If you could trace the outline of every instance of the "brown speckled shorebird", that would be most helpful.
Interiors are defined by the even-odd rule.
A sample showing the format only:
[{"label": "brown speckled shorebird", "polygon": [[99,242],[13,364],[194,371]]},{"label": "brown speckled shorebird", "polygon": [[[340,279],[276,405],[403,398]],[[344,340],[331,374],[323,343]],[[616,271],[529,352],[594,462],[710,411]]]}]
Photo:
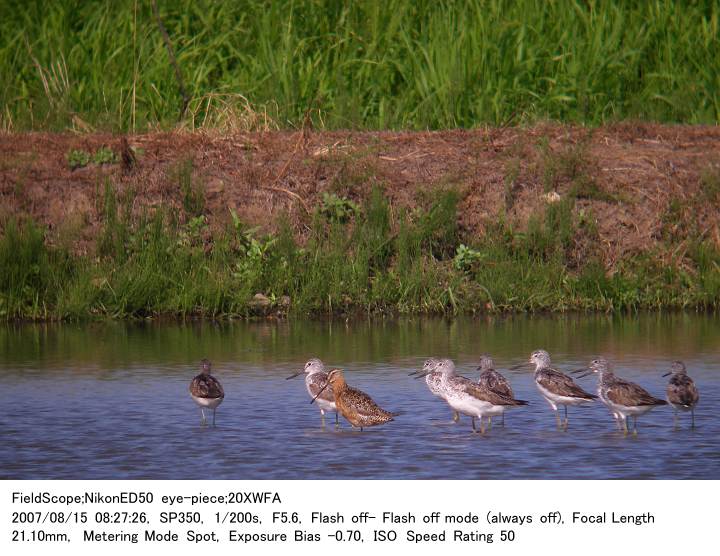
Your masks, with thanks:
[{"label": "brown speckled shorebird", "polygon": [[191,380],[189,390],[192,398],[200,408],[201,412],[201,421],[204,426],[207,422],[204,409],[211,409],[213,413],[212,425],[215,426],[215,418],[216,408],[221,404],[224,399],[224,391],[219,381],[210,374],[211,370],[211,362],[207,359],[201,360],[201,373]]},{"label": "brown speckled shorebird", "polygon": [[[514,399],[514,393],[508,380],[502,374],[495,370],[493,359],[488,354],[483,354],[480,359],[480,363],[477,370],[481,371],[478,381],[479,385],[486,390],[493,392],[510,399]],[[503,410],[502,415],[502,425],[505,426],[505,413]],[[490,426],[492,417],[488,417]]]},{"label": "brown speckled shorebird", "polygon": [[609,361],[603,358],[597,358],[592,361],[586,369],[580,369],[574,372],[583,373],[579,376],[586,376],[593,373],[598,375],[598,395],[614,416],[616,421],[625,434],[629,432],[628,423],[628,417],[633,417],[633,434],[637,435],[637,417],[646,413],[656,407],[667,404],[667,402],[653,396],[643,388],[637,384],[616,376]]},{"label": "brown speckled shorebird", "polygon": [[326,388],[331,387],[337,409],[353,427],[358,427],[362,431],[364,427],[379,425],[393,420],[397,413],[392,413],[381,408],[365,393],[357,389],[348,386],[340,369],[333,369],[329,373],[325,384],[311,402],[312,403],[319,397]]},{"label": "brown speckled shorebird", "polygon": [[695,425],[694,416],[694,408],[697,404],[699,400],[699,392],[692,378],[688,376],[684,363],[680,361],[673,361],[670,372],[664,374],[665,377],[671,376],[666,389],[666,398],[668,402],[675,410],[674,422],[674,426],[677,427],[678,411],[690,411],[692,418],[692,425],[693,429]]}]

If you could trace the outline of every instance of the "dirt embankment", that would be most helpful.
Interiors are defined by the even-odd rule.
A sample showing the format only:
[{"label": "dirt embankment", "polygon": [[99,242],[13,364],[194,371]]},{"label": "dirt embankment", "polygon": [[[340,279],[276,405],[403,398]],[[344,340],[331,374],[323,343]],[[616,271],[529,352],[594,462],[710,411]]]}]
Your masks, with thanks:
[{"label": "dirt embankment", "polygon": [[[520,227],[547,203],[570,195],[575,199],[574,212],[594,218],[607,268],[635,253],[655,249],[662,257],[683,258],[683,241],[693,236],[720,245],[720,128],[639,124],[624,124],[593,129],[547,125],[536,127],[437,132],[280,132],[218,136],[204,134],[154,133],[126,137],[137,160],[122,163],[122,137],[109,135],[31,134],[0,135],[0,220],[12,215],[29,215],[52,230],[51,237],[71,237],[74,249],[89,251],[102,221],[104,181],[108,178],[121,198],[131,199],[133,212],[161,205],[183,208],[184,194],[181,168],[191,168],[192,181],[204,195],[204,211],[214,223],[228,219],[230,207],[248,224],[271,230],[278,215],[287,213],[301,237],[312,212],[326,191],[356,199],[366,195],[375,184],[382,184],[395,207],[410,207],[421,202],[427,192],[440,187],[455,187],[460,191],[459,224],[469,241],[486,233],[487,225],[501,217]],[[105,146],[117,153],[117,162],[70,168],[67,155],[75,149],[92,155]]]}]

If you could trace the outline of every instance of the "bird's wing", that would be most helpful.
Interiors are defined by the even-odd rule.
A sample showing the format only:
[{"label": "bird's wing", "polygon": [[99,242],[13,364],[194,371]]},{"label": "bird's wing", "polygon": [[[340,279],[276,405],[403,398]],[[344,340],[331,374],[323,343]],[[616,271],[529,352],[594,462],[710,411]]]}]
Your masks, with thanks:
[{"label": "bird's wing", "polygon": [[462,391],[479,400],[484,401],[493,405],[503,406],[506,405],[522,405],[527,402],[522,402],[503,395],[497,392],[483,387],[464,377],[455,377],[454,381],[462,388]]},{"label": "bird's wing", "polygon": [[494,369],[482,372],[477,383],[483,387],[498,393],[509,398],[513,398],[514,396],[511,386],[505,377]]},{"label": "bird's wing", "polygon": [[360,415],[372,415],[390,413],[379,407],[372,399],[369,395],[357,389],[348,386],[345,393],[347,400]]},{"label": "bird's wing", "polygon": [[573,381],[573,379],[561,372],[554,369],[543,369],[536,374],[536,380],[540,386],[556,395],[576,398],[593,399],[598,397],[585,391]]},{"label": "bird's wing", "polygon": [[224,398],[224,389],[220,383],[215,377],[209,376],[208,378],[210,394],[210,397],[215,398]]},{"label": "bird's wing", "polygon": [[200,374],[195,377],[192,381],[189,388],[191,394],[196,397],[201,398],[208,398],[212,399],[224,397],[224,391],[218,380],[211,376]]},{"label": "bird's wing", "polygon": [[699,393],[697,388],[692,379],[686,375],[684,376],[673,376],[669,382],[667,389],[668,400],[675,404],[689,406],[696,404],[699,399]]},{"label": "bird's wing", "polygon": [[666,402],[653,396],[639,385],[623,379],[617,379],[606,391],[607,398],[612,402],[619,405],[629,406],[664,405]]},{"label": "bird's wing", "polygon": [[[335,401],[332,390],[329,386],[323,390],[322,389],[326,384],[327,380],[327,373],[317,372],[308,376],[307,385],[308,390],[313,397],[317,396],[319,399],[334,403]],[[322,390],[322,393],[318,396],[318,393]]]}]

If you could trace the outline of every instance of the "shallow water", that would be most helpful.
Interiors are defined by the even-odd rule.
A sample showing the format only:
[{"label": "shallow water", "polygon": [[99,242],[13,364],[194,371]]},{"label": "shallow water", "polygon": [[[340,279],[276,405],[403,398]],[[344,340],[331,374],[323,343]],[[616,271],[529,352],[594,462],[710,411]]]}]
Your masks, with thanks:
[{"label": "shallow water", "polygon": [[[405,319],[397,321],[243,323],[42,325],[0,326],[0,478],[168,478],[172,479],[409,478],[489,479],[506,478],[720,478],[720,317],[713,315],[655,314],[629,317],[519,317],[484,319]],[[616,374],[636,381],[661,398],[667,379],[661,377],[673,359],[682,359],[701,390],[695,429],[690,429],[689,415],[682,415],[679,430],[673,430],[672,410],[662,407],[639,419],[639,436],[627,438],[616,432],[608,411],[599,403],[570,410],[570,426],[566,432],[556,430],[553,415],[534,387],[531,370],[505,371],[540,346],[548,350],[560,369],[574,369],[600,353],[616,361]],[[461,373],[475,379],[478,357],[489,352],[514,386],[516,396],[532,403],[507,414],[505,429],[497,425],[483,437],[472,433],[468,417],[455,426],[445,403],[431,395],[423,382],[406,376],[431,355],[453,357]],[[283,380],[313,355],[345,369],[348,382],[370,394],[382,407],[403,413],[393,423],[359,432],[345,423],[336,431],[330,418],[323,428],[316,405],[310,405],[302,378]],[[200,426],[199,413],[186,391],[202,357],[210,357],[227,394],[214,429]],[[594,377],[579,380],[587,390],[595,391]]]}]

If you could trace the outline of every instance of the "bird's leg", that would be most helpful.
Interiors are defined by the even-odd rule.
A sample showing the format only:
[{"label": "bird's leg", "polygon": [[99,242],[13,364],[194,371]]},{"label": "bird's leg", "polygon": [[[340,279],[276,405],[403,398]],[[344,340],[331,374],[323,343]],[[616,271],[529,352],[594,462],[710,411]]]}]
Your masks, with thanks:
[{"label": "bird's leg", "polygon": [[335,422],[336,426],[339,426],[339,415],[337,411],[336,410],[335,417]]},{"label": "bird's leg", "polygon": [[491,429],[492,427],[492,416],[488,416],[487,421],[488,429]]},{"label": "bird's leg", "polygon": [[501,424],[504,429],[505,426],[505,415],[503,411],[501,418]]},{"label": "bird's leg", "polygon": [[694,410],[694,408],[692,408],[691,411],[691,427],[694,428],[695,428]]},{"label": "bird's leg", "polygon": [[623,429],[622,424],[622,420],[620,415],[616,413],[613,415],[618,430],[622,432]]},{"label": "bird's leg", "polygon": [[555,416],[556,420],[557,428],[560,429],[562,428],[561,420],[557,408],[555,408]]},{"label": "bird's leg", "polygon": [[200,407],[201,413],[201,423],[202,425],[206,425],[207,423],[206,417],[204,412],[204,408]]},{"label": "bird's leg", "polygon": [[477,432],[475,420],[475,417],[471,417],[472,425],[472,427],[473,431]]},{"label": "bird's leg", "polygon": [[625,436],[627,436],[628,432],[627,417],[625,417],[621,415],[621,418],[623,426],[623,431]]},{"label": "bird's leg", "polygon": [[485,419],[482,415],[480,418],[480,434],[485,434],[486,429],[485,420]]},{"label": "bird's leg", "polygon": [[565,405],[564,408],[564,414],[565,418],[564,423],[564,428],[567,429],[568,425],[568,412],[567,405]]},{"label": "bird's leg", "polygon": [[637,428],[637,416],[634,416],[633,419],[633,435],[636,436],[637,436],[638,433]]},{"label": "bird's leg", "polygon": [[215,422],[216,414],[216,408],[214,408],[213,411],[213,417],[212,426],[214,427],[216,426]]},{"label": "bird's leg", "polygon": [[454,411],[453,417],[453,421],[454,423],[458,423],[460,418],[459,413],[456,411]]}]

